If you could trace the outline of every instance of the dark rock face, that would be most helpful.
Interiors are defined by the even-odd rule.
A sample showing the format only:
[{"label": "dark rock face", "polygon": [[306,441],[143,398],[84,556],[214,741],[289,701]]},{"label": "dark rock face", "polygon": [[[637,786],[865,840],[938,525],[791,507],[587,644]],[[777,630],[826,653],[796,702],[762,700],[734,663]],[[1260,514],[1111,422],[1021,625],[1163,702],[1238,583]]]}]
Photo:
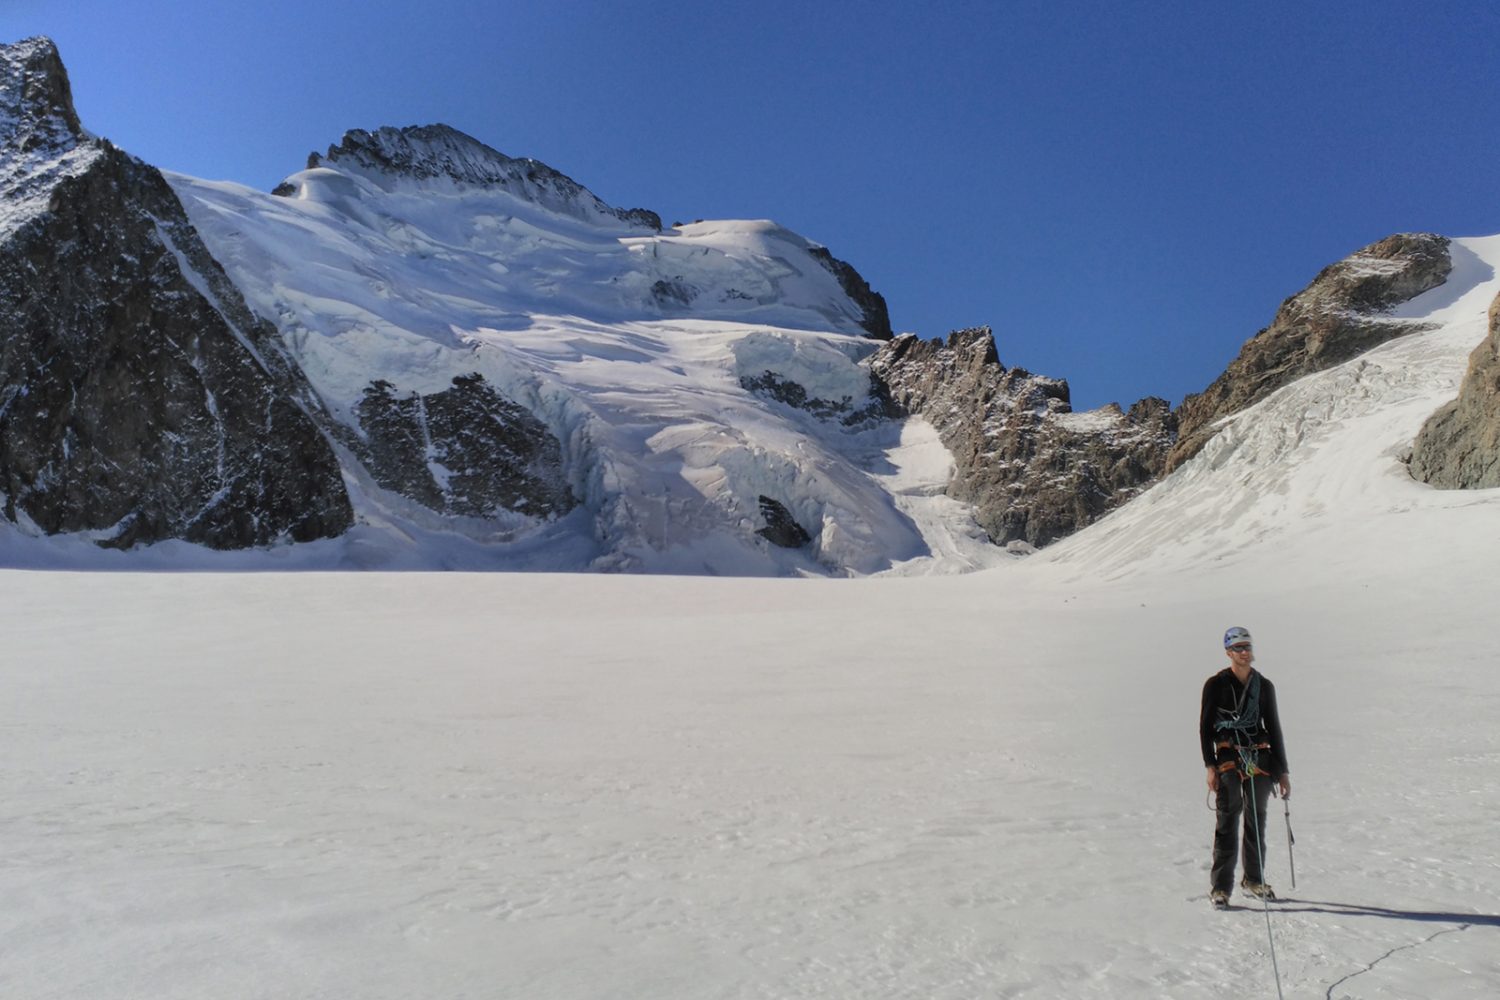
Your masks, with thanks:
[{"label": "dark rock face", "polygon": [[874,291],[865,279],[849,264],[836,258],[824,247],[815,246],[808,249],[814,258],[836,277],[845,293],[863,312],[862,326],[873,339],[889,341],[893,336],[887,305],[882,295]]},{"label": "dark rock face", "polygon": [[1176,411],[1181,436],[1168,461],[1168,471],[1195,455],[1212,435],[1215,421],[1249,406],[1300,377],[1340,364],[1390,339],[1424,329],[1421,324],[1391,319],[1381,314],[1445,282],[1452,266],[1448,239],[1432,234],[1398,234],[1377,242],[1324,269],[1304,291],[1284,302],[1271,325],[1246,342],[1224,373],[1202,393],[1188,397]]},{"label": "dark rock face", "polygon": [[785,548],[802,548],[811,542],[811,536],[793,517],[783,504],[770,497],[761,494],[758,499],[761,514],[766,523],[764,527],[757,530],[756,534],[766,539],[773,544]]},{"label": "dark rock face", "polygon": [[1500,295],[1489,309],[1489,336],[1471,353],[1468,370],[1457,398],[1437,411],[1425,424],[1414,444],[1410,467],[1415,478],[1442,489],[1484,489],[1500,487]]},{"label": "dark rock face", "polygon": [[333,450],[308,413],[317,404],[299,371],[282,355],[275,330],[255,317],[204,246],[160,173],[103,141],[84,138],[67,99],[68,83],[50,41],[0,48],[5,114],[0,166],[5,203],[37,209],[13,213],[14,225],[0,231],[0,486],[6,518],[29,521],[46,533],[87,532],[102,545],[123,547],[177,537],[217,549],[336,536],[352,524],[352,512]]},{"label": "dark rock face", "polygon": [[687,308],[698,295],[698,290],[688,283],[679,275],[670,280],[662,278],[653,284],[651,291],[653,299],[659,306],[669,309]]},{"label": "dark rock face", "polygon": [[[542,162],[527,158],[512,158],[449,126],[441,124],[400,128],[384,127],[372,132],[357,129],[346,133],[339,145],[330,147],[326,155],[310,154],[308,169],[328,164],[351,165],[380,173],[423,179],[440,177],[481,187],[497,187],[534,202],[582,218],[606,216],[637,228],[661,231],[661,219],[656,213],[643,209],[619,209],[607,205],[580,184]],[[291,193],[291,188],[279,187],[272,193]]]},{"label": "dark rock face", "polygon": [[82,136],[82,128],[73,105],[69,80],[54,43],[44,38],[33,38],[0,48],[0,145],[15,152],[25,153],[71,146]]},{"label": "dark rock face", "polygon": [[1019,539],[1039,547],[1078,530],[1143,490],[1160,475],[1176,429],[1168,403],[1156,398],[1142,399],[1125,414],[1117,406],[1086,414],[1072,414],[1067,383],[1001,365],[988,327],[953,332],[946,343],[902,335],[880,349],[872,359],[872,370],[897,408],[929,419],[956,460],[949,496],[976,505],[977,519],[997,545]]},{"label": "dark rock face", "polygon": [[889,417],[901,416],[901,411],[891,405],[882,383],[872,375],[869,402],[856,410],[851,396],[844,396],[837,400],[810,397],[805,386],[766,369],[759,377],[742,376],[739,381],[742,387],[748,391],[810,413],[824,420],[838,420],[848,426],[854,426]]},{"label": "dark rock face", "polygon": [[398,396],[393,385],[383,380],[370,383],[355,410],[366,440],[351,442],[379,484],[443,514],[491,518],[504,511],[515,511],[539,518],[551,518],[572,509],[577,503],[564,480],[560,444],[547,428],[526,410],[500,395],[478,373],[454,378],[450,389],[424,396],[414,393]]}]

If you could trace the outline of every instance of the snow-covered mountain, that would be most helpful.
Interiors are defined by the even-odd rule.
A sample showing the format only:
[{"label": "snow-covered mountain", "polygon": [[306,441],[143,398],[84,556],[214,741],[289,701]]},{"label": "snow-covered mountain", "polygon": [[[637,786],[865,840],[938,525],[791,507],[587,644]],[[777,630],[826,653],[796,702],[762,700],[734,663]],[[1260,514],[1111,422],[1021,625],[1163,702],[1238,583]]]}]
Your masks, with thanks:
[{"label": "snow-covered mountain", "polygon": [[[424,166],[413,178],[330,156],[275,196],[172,175],[180,218],[159,175],[80,131],[45,73],[0,92],[42,94],[42,104],[0,103],[0,224],[4,493],[16,511],[109,512],[100,496],[201,504],[224,531],[263,523],[219,515],[239,484],[332,474],[354,524],[319,540],[226,553],[174,538],[123,552],[96,546],[119,537],[13,519],[0,526],[0,618],[8,659],[0,677],[3,993],[31,998],[524,997],[1175,998],[1255,996],[1478,999],[1500,991],[1494,804],[1500,796],[1492,585],[1500,550],[1500,489],[1437,490],[1411,477],[1406,456],[1435,411],[1470,428],[1495,417],[1486,315],[1500,299],[1500,237],[1442,240],[1442,282],[1368,316],[1356,304],[1409,274],[1406,260],[1357,258],[1297,304],[1313,321],[1278,325],[1204,401],[1196,452],[1127,505],[1024,560],[991,546],[950,484],[967,475],[1003,524],[1013,484],[1087,479],[1066,433],[1125,434],[1120,412],[1068,413],[1061,383],[1000,366],[992,340],[971,330],[940,346],[869,339],[855,296],[833,292],[814,246],[766,225],[705,223],[663,231],[605,210],[555,178],[528,195],[503,159],[494,188]],[[1210,914],[1205,898],[1212,827],[1193,728],[1202,679],[1224,663],[1217,636],[1245,624],[1280,698],[1295,791],[1268,824],[1277,906]],[[21,573],[11,567],[634,566],[752,571],[857,569],[862,558],[899,572],[1004,565],[967,576],[837,582],[543,574]],[[268,427],[299,414],[312,431],[307,458],[158,468],[129,492],[118,456],[166,440],[180,455],[257,457]],[[1495,436],[1443,434],[1458,466]],[[46,311],[71,300],[79,315],[57,325]],[[137,324],[107,322],[115,295]],[[103,408],[72,405],[105,382]],[[719,294],[766,286],[764,302]]]},{"label": "snow-covered mountain", "polygon": [[[516,180],[518,162],[446,128],[354,133],[271,194],[174,175],[170,178],[199,231],[258,313],[273,318],[334,419],[349,430],[350,448],[371,435],[360,410],[378,380],[398,399],[427,399],[473,373],[536,416],[556,439],[576,515],[552,519],[493,516],[481,522],[432,517],[372,459],[352,485],[357,508],[366,525],[396,519],[489,542],[500,538],[574,551],[546,565],[726,572],[877,570],[925,551],[921,534],[882,482],[864,470],[894,443],[887,428],[869,429],[766,401],[740,384],[771,370],[822,397],[858,409],[869,404],[870,378],[858,362],[875,349],[861,311],[808,241],[770,222],[699,223],[657,233],[634,212],[617,212],[554,172],[529,171],[549,183]],[[760,537],[762,496],[789,511],[814,539],[809,550],[773,547]],[[433,460],[431,474],[439,492],[452,471]]]},{"label": "snow-covered mountain", "polygon": [[702,221],[665,227],[651,211],[615,208],[545,163],[510,157],[444,125],[352,131],[269,193],[155,170],[81,129],[55,46],[37,38],[0,50],[0,488],[5,492],[0,559],[12,565],[550,569],[764,575],[958,572],[997,564],[1068,535],[1128,501],[1223,432],[1224,421],[1296,380],[1438,322],[1404,318],[1412,300],[1465,274],[1444,236],[1406,233],[1370,246],[1322,272],[1206,391],[1173,412],[1162,399],[1074,414],[1065,381],[1002,365],[988,328],[953,333],[946,345],[892,336],[883,298],[829,250],[770,221]]},{"label": "snow-covered mountain", "polygon": [[[17,457],[7,466],[7,561],[30,565],[263,565],[637,570],[745,574],[855,574],[968,570],[1007,558],[991,542],[1056,537],[1047,516],[976,518],[977,507],[950,483],[975,479],[951,459],[955,429],[916,419],[929,395],[897,391],[878,371],[922,381],[904,345],[900,365],[875,366],[871,355],[892,336],[883,298],[829,250],[770,221],[703,221],[664,228],[654,212],[614,208],[545,163],[509,157],[444,125],[352,131],[270,193],[173,174],[165,204],[160,173],[81,131],[54,46],[41,38],[6,48],[5,210],[14,230],[0,245],[17,308],[3,317],[16,369],[5,390],[16,398],[47,351],[35,345],[56,309],[22,308],[36,268],[99,324],[85,357],[115,359],[111,395],[74,392],[93,377],[83,363],[53,374],[57,395],[79,400],[68,408],[44,407],[6,431]],[[205,352],[248,348],[288,416],[266,423],[221,385],[203,377]],[[973,430],[996,408],[1031,413],[1032,376],[998,366],[992,344],[977,356],[985,389]],[[1085,456],[1083,475],[1112,484],[1062,520],[1064,534],[1137,489],[1154,472],[1149,460],[1127,477],[1090,477]],[[1065,382],[1046,379],[1048,404],[1014,426],[1017,453],[1071,412]],[[106,151],[141,179],[97,185],[104,199],[84,200],[63,182]],[[165,333],[168,354],[185,342],[183,382],[117,349]],[[133,422],[125,443],[93,430],[114,399],[162,400]],[[1125,416],[1109,408],[1079,425],[1085,436],[1111,433]],[[99,304],[122,300],[148,325],[145,335]],[[283,505],[261,513],[242,501],[246,482]],[[178,433],[187,424],[234,442],[225,465],[213,440]],[[181,548],[176,542],[262,551],[224,558]],[[192,334],[157,319],[190,302]],[[59,218],[79,219],[80,239],[54,231]],[[99,544],[135,549],[125,558],[92,552]],[[1142,436],[1141,447],[1158,452],[1170,441]],[[299,516],[295,494],[316,485]],[[53,258],[27,248],[70,247]],[[152,441],[178,448],[162,458]]]}]

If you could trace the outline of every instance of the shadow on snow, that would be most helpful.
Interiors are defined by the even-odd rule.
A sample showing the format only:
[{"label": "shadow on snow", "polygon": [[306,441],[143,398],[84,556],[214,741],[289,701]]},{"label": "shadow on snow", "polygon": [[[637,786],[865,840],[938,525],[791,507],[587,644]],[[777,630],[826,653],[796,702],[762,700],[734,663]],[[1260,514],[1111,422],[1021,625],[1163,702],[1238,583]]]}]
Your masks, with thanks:
[{"label": "shadow on snow", "polygon": [[1297,912],[1324,913],[1348,916],[1367,916],[1421,922],[1441,922],[1467,925],[1500,927],[1500,915],[1475,913],[1405,910],[1366,905],[1283,897],[1277,906],[1273,907],[1273,912]]}]

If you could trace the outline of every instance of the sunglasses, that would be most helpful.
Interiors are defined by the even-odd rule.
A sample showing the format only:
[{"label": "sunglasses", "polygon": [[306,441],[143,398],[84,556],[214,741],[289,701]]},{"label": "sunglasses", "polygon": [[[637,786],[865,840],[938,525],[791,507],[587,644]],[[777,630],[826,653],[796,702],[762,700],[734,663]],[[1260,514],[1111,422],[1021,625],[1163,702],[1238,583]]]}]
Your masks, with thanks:
[{"label": "sunglasses", "polygon": [[1248,645],[1238,645],[1229,647],[1229,652],[1234,653],[1247,653],[1251,651],[1252,647]]}]

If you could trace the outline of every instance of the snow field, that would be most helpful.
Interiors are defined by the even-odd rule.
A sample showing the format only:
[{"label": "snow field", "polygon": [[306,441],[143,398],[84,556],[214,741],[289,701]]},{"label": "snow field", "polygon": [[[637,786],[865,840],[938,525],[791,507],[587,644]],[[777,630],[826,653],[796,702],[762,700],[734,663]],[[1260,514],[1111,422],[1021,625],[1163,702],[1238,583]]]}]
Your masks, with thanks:
[{"label": "snow field", "polygon": [[[1220,666],[1219,631],[1247,623],[1260,639],[1258,666],[1278,683],[1291,753],[1299,899],[1272,918],[1288,996],[1311,996],[1389,953],[1334,996],[1493,996],[1500,867],[1489,844],[1500,754],[1488,630],[1471,579],[1406,594],[1390,573],[1338,581],[1293,560],[1288,580],[1214,573],[1151,588],[1036,581],[1018,568],[979,576],[835,583],[569,576],[3,574],[14,654],[0,700],[5,732],[0,992],[24,997],[494,996],[871,997],[1271,995],[1265,928],[1258,910],[1210,915],[1203,894],[1213,819],[1205,810],[1194,724],[1201,681]],[[1288,892],[1282,817],[1272,814],[1268,872]]]}]

